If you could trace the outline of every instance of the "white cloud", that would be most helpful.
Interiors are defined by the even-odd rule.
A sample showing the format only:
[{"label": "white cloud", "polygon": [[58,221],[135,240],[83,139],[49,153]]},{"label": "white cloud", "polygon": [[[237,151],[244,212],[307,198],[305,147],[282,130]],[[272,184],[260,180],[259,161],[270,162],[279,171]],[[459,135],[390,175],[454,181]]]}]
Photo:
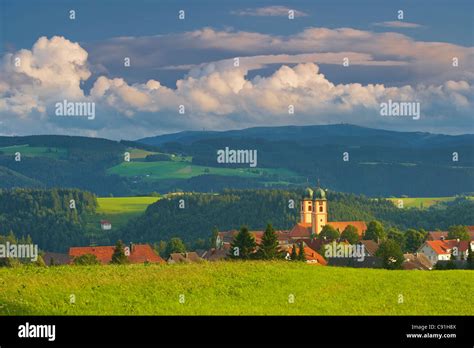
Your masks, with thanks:
[{"label": "white cloud", "polygon": [[[94,63],[101,63],[105,65],[112,65],[125,56],[133,56],[134,66],[146,69],[188,69],[198,65],[225,58],[237,57],[262,61],[271,59],[273,64],[285,64],[309,62],[341,65],[341,55],[345,54],[355,65],[373,65],[396,66],[404,65],[404,73],[415,83],[442,83],[447,80],[474,79],[474,48],[442,42],[420,42],[400,33],[388,32],[379,33],[348,28],[309,28],[291,35],[273,35],[254,32],[228,30],[220,31],[210,28],[204,28],[197,30],[175,34],[130,38],[116,38],[91,47],[91,54]],[[458,68],[453,69],[452,62],[453,57],[457,57],[460,63]]]},{"label": "white cloud", "polygon": [[0,111],[9,112],[20,115],[26,114],[35,110],[44,114],[47,103],[64,98],[73,99],[81,99],[85,97],[80,82],[87,80],[91,74],[87,65],[88,53],[77,43],[73,43],[63,37],[56,36],[49,39],[41,36],[34,45],[31,51],[23,49],[14,54],[10,53],[4,55],[0,68]]},{"label": "white cloud", "polygon": [[384,22],[379,22],[373,23],[373,25],[381,27],[394,28],[406,28],[411,29],[418,28],[422,28],[425,26],[415,23],[400,21],[386,21]]},{"label": "white cloud", "polygon": [[[270,55],[242,58],[240,66],[235,68],[233,58],[192,67],[186,76],[176,82],[176,88],[169,88],[152,79],[144,83],[129,84],[122,78],[97,77],[88,95],[84,94],[81,83],[90,77],[87,59],[88,53],[77,44],[60,37],[38,39],[32,49],[6,55],[0,67],[0,114],[5,127],[13,132],[27,125],[39,132],[55,130],[60,134],[68,127],[72,129],[83,129],[83,133],[98,133],[115,137],[143,136],[166,130],[206,128],[210,129],[239,128],[256,125],[293,124],[313,124],[340,121],[358,124],[375,125],[387,122],[379,116],[379,104],[389,99],[401,101],[417,101],[421,103],[423,121],[440,123],[472,121],[474,90],[471,79],[451,79],[439,84],[421,84],[398,87],[388,87],[383,84],[333,83],[320,72],[318,65],[307,60],[338,60],[344,52],[310,55]],[[62,98],[93,101],[97,103],[97,117],[93,122],[80,121],[68,126],[65,118],[48,117],[48,108]],[[248,71],[259,66],[285,61],[296,65],[292,67],[285,65],[280,67],[271,75],[248,78]],[[368,34],[356,31],[345,33],[355,40]],[[22,58],[22,66],[17,68],[12,67],[12,59],[18,56]],[[178,105],[185,105],[186,115],[178,115]],[[288,114],[288,107],[291,103],[295,108],[295,115]],[[361,53],[359,57],[363,61],[370,61],[371,57]],[[319,32],[320,36],[332,36],[331,32]],[[306,33],[298,38],[304,40]]]},{"label": "white cloud", "polygon": [[232,11],[231,13],[236,15],[243,16],[283,16],[288,17],[290,11],[292,10],[295,17],[309,16],[305,12],[283,6],[267,6],[269,7],[252,8],[248,8],[241,10]]}]

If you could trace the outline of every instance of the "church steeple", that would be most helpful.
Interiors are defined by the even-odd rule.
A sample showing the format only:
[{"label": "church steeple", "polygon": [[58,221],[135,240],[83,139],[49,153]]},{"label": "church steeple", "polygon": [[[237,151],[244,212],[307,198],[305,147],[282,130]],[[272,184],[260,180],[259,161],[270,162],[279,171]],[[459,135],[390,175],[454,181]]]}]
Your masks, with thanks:
[{"label": "church steeple", "polygon": [[320,183],[318,178],[318,185],[317,189],[313,192],[313,207],[311,219],[312,225],[312,234],[318,234],[322,231],[323,226],[327,224],[327,204],[326,195],[325,191],[321,188]]}]

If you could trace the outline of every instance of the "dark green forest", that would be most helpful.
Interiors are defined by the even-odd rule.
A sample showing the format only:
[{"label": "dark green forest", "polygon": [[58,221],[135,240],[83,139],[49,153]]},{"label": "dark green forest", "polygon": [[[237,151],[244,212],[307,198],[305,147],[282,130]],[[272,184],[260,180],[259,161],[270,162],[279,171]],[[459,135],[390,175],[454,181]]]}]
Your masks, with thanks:
[{"label": "dark green forest", "polygon": [[[269,221],[278,230],[290,229],[299,219],[299,207],[302,190],[266,190],[225,190],[219,194],[189,193],[161,200],[149,206],[144,214],[131,220],[121,229],[99,236],[100,244],[112,244],[121,239],[126,242],[145,242],[154,243],[174,237],[179,237],[189,245],[194,245],[198,239],[208,240],[214,227],[220,230],[237,229],[246,224],[251,230],[263,230]],[[12,232],[17,238],[25,238],[29,235],[42,250],[66,252],[70,246],[82,246],[91,244],[91,232],[87,226],[88,217],[95,213],[97,202],[95,194],[75,189],[15,189],[11,190],[0,190],[0,234],[6,235]],[[474,201],[458,197],[455,201],[435,205],[426,210],[396,208],[391,201],[350,194],[328,192],[329,217],[330,221],[346,220],[381,221],[386,228],[396,227],[403,231],[410,228],[430,230],[445,229],[453,225],[472,225],[474,220]],[[73,199],[75,207],[70,206]]]},{"label": "dark green forest", "polygon": [[[362,194],[373,197],[384,196],[438,197],[474,193],[474,151],[472,135],[450,136],[416,132],[396,132],[345,125],[323,126],[254,128],[227,132],[185,132],[136,141],[115,141],[96,138],[61,136],[0,137],[0,147],[24,145],[47,148],[47,155],[25,155],[20,162],[14,161],[11,153],[0,153],[0,188],[28,187],[39,188],[72,187],[93,192],[99,196],[147,194],[151,192],[165,193],[179,191],[217,192],[227,188],[240,189],[282,188],[303,188],[306,182],[316,182],[317,178],[327,187],[335,191]],[[281,168],[291,171],[292,175],[276,172],[266,176],[246,177],[205,174],[186,179],[178,178],[151,180],[109,174],[106,170],[123,162],[124,152],[131,147],[160,153],[133,161],[159,162],[168,159],[171,154],[191,156],[193,164],[214,167],[249,167],[244,164],[217,164],[216,151],[226,147],[233,149],[249,149],[258,151],[258,168]]]},{"label": "dark green forest", "polygon": [[[269,221],[278,230],[290,229],[299,219],[299,204],[302,191],[297,191],[276,190],[225,190],[220,194],[189,194],[159,201],[149,206],[144,215],[134,219],[118,233],[117,238],[143,242],[156,242],[160,240],[167,240],[173,237],[179,237],[191,245],[198,239],[208,239],[214,226],[221,230],[238,229],[245,224],[252,230],[262,230]],[[399,209],[391,202],[382,198],[376,199],[358,195],[328,192],[329,221],[358,220],[368,221],[380,220],[386,228],[395,227],[404,230],[411,228],[428,230],[445,229],[452,225],[472,225],[474,220],[474,201],[460,198],[452,202],[436,205],[426,210],[414,209]],[[294,208],[290,208],[291,200],[294,200]],[[184,208],[179,207],[184,201]]]},{"label": "dark green forest", "polygon": [[[16,189],[12,190],[0,190],[0,234],[6,235],[11,232],[18,238],[24,238],[28,236],[44,250],[66,252],[70,246],[86,244],[90,241],[86,238],[86,225],[85,220],[87,215],[95,211],[97,204],[96,197],[90,193],[78,190],[55,189],[49,190]],[[74,200],[73,206],[71,200]]]}]

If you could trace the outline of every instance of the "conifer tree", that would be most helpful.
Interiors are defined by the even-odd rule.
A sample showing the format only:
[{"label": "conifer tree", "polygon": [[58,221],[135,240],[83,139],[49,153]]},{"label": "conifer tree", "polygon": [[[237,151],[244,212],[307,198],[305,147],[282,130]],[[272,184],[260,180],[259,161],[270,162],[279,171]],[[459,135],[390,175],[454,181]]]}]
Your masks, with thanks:
[{"label": "conifer tree", "polygon": [[279,257],[281,253],[279,247],[278,238],[272,225],[269,223],[267,226],[262,238],[262,240],[259,246],[258,255],[259,258],[267,260],[275,259]]},{"label": "conifer tree", "polygon": [[468,251],[467,260],[467,265],[468,269],[474,270],[474,248],[471,248],[470,243],[468,244],[467,253]]},{"label": "conifer tree", "polygon": [[294,243],[292,247],[291,256],[290,254],[291,261],[297,261],[298,259],[298,257],[296,249],[296,245]]},{"label": "conifer tree", "polygon": [[298,259],[300,261],[306,261],[304,246],[303,242],[300,242],[299,246]]},{"label": "conifer tree", "polygon": [[120,240],[118,240],[115,247],[114,252],[112,256],[111,264],[126,264],[129,262],[128,258],[125,254],[125,247],[124,243]]},{"label": "conifer tree", "polygon": [[232,258],[241,259],[249,259],[253,253],[256,247],[255,238],[251,235],[246,226],[242,226],[239,232],[236,236],[231,244],[231,247],[228,255]]}]

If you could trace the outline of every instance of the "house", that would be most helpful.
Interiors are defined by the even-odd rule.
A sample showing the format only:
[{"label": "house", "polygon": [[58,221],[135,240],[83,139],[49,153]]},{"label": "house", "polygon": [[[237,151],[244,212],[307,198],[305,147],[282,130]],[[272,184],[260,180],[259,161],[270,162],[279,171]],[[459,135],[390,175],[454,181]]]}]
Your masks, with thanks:
[{"label": "house", "polygon": [[104,230],[111,230],[112,226],[112,224],[107,220],[101,220],[100,225],[101,223],[101,229]]},{"label": "house", "polygon": [[43,259],[46,265],[48,266],[61,265],[65,265],[70,263],[71,262],[71,258],[68,254],[60,253],[49,252],[45,252],[43,256]]},{"label": "house", "polygon": [[450,260],[452,255],[458,260],[465,260],[469,252],[468,247],[474,248],[474,242],[463,241],[457,240],[428,240],[419,248],[417,252],[425,255],[433,265],[440,261],[445,261]]},{"label": "house", "polygon": [[[306,263],[310,264],[327,265],[327,261],[317,252],[309,247],[304,243],[303,242],[303,247],[305,255]],[[292,246],[288,248],[287,247],[287,252],[286,257],[289,261],[290,258],[293,246]],[[299,256],[299,245],[295,244],[294,244],[297,253]]]},{"label": "house", "polygon": [[[438,240],[444,240],[448,239],[448,231],[429,231],[428,233],[427,240],[431,241]],[[467,226],[468,230],[468,234],[470,235],[470,240],[473,241],[474,241],[474,226]]]},{"label": "house", "polygon": [[[165,261],[147,244],[136,244],[130,243],[130,245],[124,249],[125,255],[127,255],[129,262],[134,264],[139,263],[164,263]],[[71,247],[69,250],[69,256],[71,259],[88,254],[94,255],[101,264],[108,264],[111,260],[116,246],[92,246],[90,247]]]},{"label": "house", "polygon": [[364,247],[365,255],[367,257],[376,257],[376,253],[379,247],[379,245],[376,241],[370,240],[362,240],[357,244],[365,246]]},{"label": "house", "polygon": [[404,255],[404,261],[401,267],[405,270],[430,270],[433,268],[433,264],[424,253],[408,253]]},{"label": "house", "polygon": [[[225,247],[229,247],[235,237],[239,232],[238,230],[231,230],[227,231],[219,232],[216,239],[216,248],[221,249]],[[278,239],[279,245],[282,249],[286,247],[290,244],[290,238],[289,231],[284,231],[278,230],[280,231],[275,231]],[[264,233],[265,232],[261,230],[256,231],[248,231],[254,237],[256,244],[260,244]]]},{"label": "house", "polygon": [[202,256],[203,259],[209,261],[214,261],[223,260],[227,258],[229,252],[229,248],[225,248],[219,249],[215,248],[211,248],[211,249],[205,252]]},{"label": "house", "polygon": [[186,252],[184,253],[173,253],[168,257],[167,261],[169,264],[182,263],[192,263],[202,261],[202,260],[198,255],[196,252]]}]

